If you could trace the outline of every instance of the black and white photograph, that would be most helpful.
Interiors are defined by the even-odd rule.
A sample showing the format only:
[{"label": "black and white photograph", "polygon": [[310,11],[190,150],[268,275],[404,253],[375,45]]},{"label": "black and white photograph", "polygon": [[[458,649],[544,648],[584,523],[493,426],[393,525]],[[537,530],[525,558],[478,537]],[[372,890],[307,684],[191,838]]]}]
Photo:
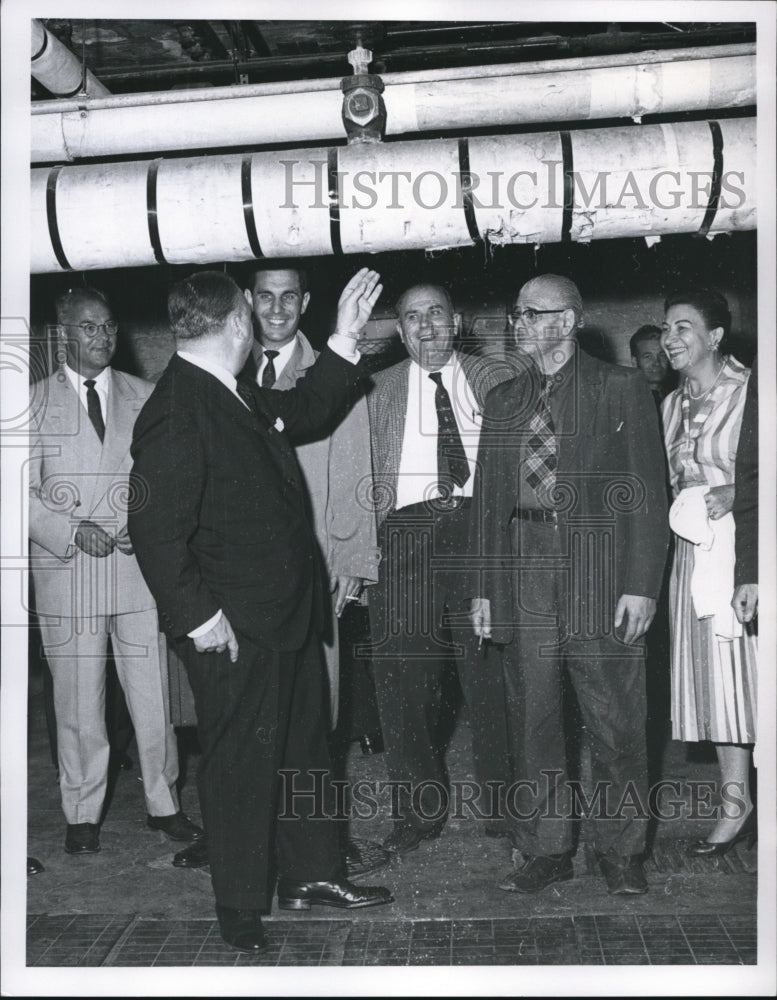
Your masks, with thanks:
[{"label": "black and white photograph", "polygon": [[1,433],[2,437],[2,985],[6,996],[463,996],[774,995],[777,985],[775,729],[777,657],[776,47],[777,2],[702,0],[362,3],[58,0],[37,5],[2,3]]}]

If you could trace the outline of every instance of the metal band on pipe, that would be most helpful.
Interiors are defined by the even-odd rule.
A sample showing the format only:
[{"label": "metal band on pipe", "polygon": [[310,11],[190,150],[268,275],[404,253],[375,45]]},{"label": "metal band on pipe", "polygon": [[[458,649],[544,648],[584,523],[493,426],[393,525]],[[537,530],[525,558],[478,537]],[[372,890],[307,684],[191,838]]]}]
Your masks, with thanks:
[{"label": "metal band on pipe", "polygon": [[34,54],[31,58],[31,62],[34,62],[42,56],[48,47],[48,32],[43,26],[43,41],[41,46],[37,53]]},{"label": "metal band on pipe", "polygon": [[257,230],[254,211],[252,189],[252,154],[245,154],[241,164],[241,180],[244,221],[249,242],[252,252],[256,258],[263,258],[264,254],[262,252]]},{"label": "metal band on pipe", "polygon": [[328,192],[329,202],[330,236],[333,254],[343,255],[340,228],[340,209],[338,175],[338,153],[337,148],[333,147],[328,149]]},{"label": "metal band on pipe", "polygon": [[471,184],[470,169],[469,146],[468,139],[466,137],[458,139],[459,166],[463,208],[468,231],[474,244],[481,242],[480,234],[475,213]]},{"label": "metal band on pipe", "polygon": [[155,257],[158,263],[163,264],[167,263],[162,248],[159,228],[157,206],[157,175],[161,160],[153,160],[149,165],[146,188],[147,200],[147,217],[149,236]]},{"label": "metal band on pipe", "polygon": [[46,194],[46,207],[48,227],[52,248],[59,264],[64,270],[73,270],[65,254],[61,241],[57,218],[56,197],[57,179],[63,166],[57,166],[51,170],[47,179]]},{"label": "metal band on pipe", "polygon": [[564,180],[563,208],[561,230],[561,242],[571,242],[572,213],[574,202],[574,196],[573,155],[571,137],[569,131],[560,131],[563,176]]},{"label": "metal band on pipe", "polygon": [[696,237],[706,237],[716,216],[718,210],[723,172],[723,138],[720,126],[718,121],[709,121],[708,123],[712,137],[713,149],[713,170],[711,180],[709,201],[700,227]]}]

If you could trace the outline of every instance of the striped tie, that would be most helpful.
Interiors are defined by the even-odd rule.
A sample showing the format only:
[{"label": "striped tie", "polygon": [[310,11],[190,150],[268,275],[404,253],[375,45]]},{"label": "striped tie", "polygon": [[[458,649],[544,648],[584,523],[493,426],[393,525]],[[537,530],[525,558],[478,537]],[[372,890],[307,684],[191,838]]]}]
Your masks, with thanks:
[{"label": "striped tie", "polygon": [[529,426],[531,436],[527,442],[526,455],[526,479],[542,505],[550,509],[555,507],[551,496],[556,484],[556,475],[557,461],[555,431],[549,404],[550,383],[545,375],[541,375],[541,390],[536,411],[532,417]]}]

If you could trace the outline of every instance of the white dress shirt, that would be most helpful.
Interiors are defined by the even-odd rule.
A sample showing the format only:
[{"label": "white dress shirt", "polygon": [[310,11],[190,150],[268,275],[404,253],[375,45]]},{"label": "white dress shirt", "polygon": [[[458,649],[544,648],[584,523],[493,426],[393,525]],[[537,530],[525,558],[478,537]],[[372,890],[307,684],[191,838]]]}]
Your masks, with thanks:
[{"label": "white dress shirt", "polygon": [[[111,376],[111,369],[108,365],[94,379],[96,391],[100,401],[102,415],[104,424],[107,423],[107,411],[110,394]],[[88,414],[87,388],[84,384],[86,380],[84,376],[76,372],[66,364],[62,367],[77,393],[83,407]]]},{"label": "white dress shirt", "polygon": [[289,362],[292,355],[298,339],[296,333],[295,336],[286,344],[279,348],[263,346],[263,351],[261,359],[257,369],[257,383],[261,385],[264,371],[268,363],[268,359],[265,352],[268,350],[277,350],[278,354],[273,360],[277,380]]},{"label": "white dress shirt", "polygon": [[[415,361],[411,361],[408,374],[408,398],[401,457],[398,476],[396,508],[439,497],[437,459],[438,419],[435,400],[436,384],[429,376],[429,372],[419,366]],[[455,352],[441,370],[443,386],[447,389],[470,469],[470,475],[463,487],[453,486],[453,495],[471,498],[482,418],[476,400]]]}]

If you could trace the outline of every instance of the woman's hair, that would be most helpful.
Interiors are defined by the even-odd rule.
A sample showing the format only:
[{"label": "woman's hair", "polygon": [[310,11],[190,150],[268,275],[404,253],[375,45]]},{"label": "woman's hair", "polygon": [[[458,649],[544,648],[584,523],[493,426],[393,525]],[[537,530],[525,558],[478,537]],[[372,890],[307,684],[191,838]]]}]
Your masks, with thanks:
[{"label": "woman's hair", "polygon": [[709,331],[721,326],[724,338],[730,333],[731,315],[726,298],[720,293],[709,288],[701,287],[695,287],[677,291],[669,295],[665,300],[664,307],[665,313],[671,307],[677,305],[688,305],[694,308],[703,318]]}]

